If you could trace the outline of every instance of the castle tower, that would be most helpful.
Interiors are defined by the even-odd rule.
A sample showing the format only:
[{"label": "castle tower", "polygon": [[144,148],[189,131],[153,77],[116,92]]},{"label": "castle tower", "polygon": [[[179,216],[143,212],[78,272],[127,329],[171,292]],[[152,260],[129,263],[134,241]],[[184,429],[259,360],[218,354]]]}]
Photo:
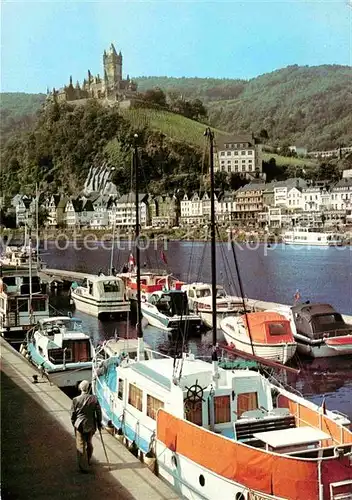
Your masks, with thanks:
[{"label": "castle tower", "polygon": [[113,44],[112,43],[108,52],[104,51],[103,57],[104,75],[105,85],[110,89],[115,88],[119,88],[119,85],[122,79],[122,56],[121,51],[118,55]]}]

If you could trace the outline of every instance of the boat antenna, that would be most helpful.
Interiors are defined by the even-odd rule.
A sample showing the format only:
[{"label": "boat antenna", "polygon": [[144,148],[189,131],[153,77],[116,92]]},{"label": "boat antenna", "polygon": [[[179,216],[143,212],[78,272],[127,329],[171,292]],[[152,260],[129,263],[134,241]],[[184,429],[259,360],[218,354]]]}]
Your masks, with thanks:
[{"label": "boat antenna", "polygon": [[134,134],[133,154],[133,158],[135,178],[135,210],[136,208],[135,217],[135,244],[137,275],[136,277],[137,281],[137,321],[136,326],[138,343],[137,354],[137,361],[141,360],[144,350],[143,339],[142,322],[141,299],[141,279],[140,256],[140,248],[139,243],[140,233],[139,210],[139,168],[138,147],[137,143],[138,139],[138,134]]},{"label": "boat antenna", "polygon": [[215,210],[215,188],[214,165],[214,134],[210,127],[208,127],[204,134],[208,138],[209,144],[209,154],[210,176],[211,204],[210,209],[211,221],[210,219],[211,239],[211,253],[212,297],[212,354],[213,376],[215,385],[217,388],[219,375],[218,370],[217,341],[217,321],[216,298],[217,292],[216,269],[216,233]]}]

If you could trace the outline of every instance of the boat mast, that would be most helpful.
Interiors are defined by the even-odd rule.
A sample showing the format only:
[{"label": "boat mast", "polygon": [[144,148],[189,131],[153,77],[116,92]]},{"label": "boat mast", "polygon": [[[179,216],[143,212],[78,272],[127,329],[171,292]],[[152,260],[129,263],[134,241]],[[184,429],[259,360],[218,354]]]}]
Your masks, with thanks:
[{"label": "boat mast", "polygon": [[136,326],[138,342],[137,355],[137,361],[141,360],[144,349],[143,340],[142,322],[141,301],[141,288],[140,255],[140,251],[139,242],[140,232],[139,209],[139,169],[138,150],[137,145],[138,135],[134,133],[134,144],[133,157],[135,177],[135,210],[136,208],[135,217],[135,247],[136,257],[137,277],[136,275],[137,283],[137,321]]},{"label": "boat mast", "polygon": [[36,265],[38,271],[39,269],[39,210],[38,187],[38,183],[36,183],[36,203],[35,207],[36,213]]},{"label": "boat mast", "polygon": [[217,319],[216,300],[217,292],[216,269],[216,232],[215,209],[215,189],[214,166],[214,134],[209,126],[205,132],[205,136],[208,137],[209,143],[209,149],[210,179],[211,201],[210,211],[211,215],[210,225],[211,231],[211,269],[212,281],[211,280],[212,291],[212,353],[213,375],[215,386],[218,387],[218,380],[219,376],[218,371],[217,342]]},{"label": "boat mast", "polygon": [[29,251],[29,319],[31,325],[32,323],[33,316],[32,305],[32,247],[31,234],[31,230],[29,229],[28,249]]},{"label": "boat mast", "polygon": [[115,213],[113,226],[112,243],[112,245],[110,257],[110,267],[109,272],[110,276],[112,274],[113,264],[114,250],[115,240],[116,222],[116,210]]}]

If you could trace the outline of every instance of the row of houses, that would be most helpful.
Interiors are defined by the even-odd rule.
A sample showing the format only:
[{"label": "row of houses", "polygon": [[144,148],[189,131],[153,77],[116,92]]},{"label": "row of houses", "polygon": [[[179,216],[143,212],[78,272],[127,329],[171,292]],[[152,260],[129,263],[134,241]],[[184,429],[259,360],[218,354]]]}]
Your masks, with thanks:
[{"label": "row of houses", "polygon": [[[224,224],[231,223],[253,226],[280,226],[291,223],[294,218],[301,218],[309,220],[320,219],[323,212],[326,222],[349,221],[352,208],[352,178],[345,177],[333,185],[322,182],[310,185],[303,179],[295,178],[284,181],[267,183],[259,182],[250,182],[236,191],[219,191],[215,193],[215,208],[218,222]],[[136,219],[136,201],[134,192],[122,195],[96,193],[89,196],[71,197],[52,195],[46,200],[42,200],[41,205],[47,213],[46,223],[47,227],[87,228],[98,229],[115,227],[125,229],[134,227]],[[211,196],[208,191],[190,193],[184,192],[177,195],[152,196],[140,193],[138,202],[140,223],[142,227],[153,227],[194,226],[207,223],[210,217]],[[35,199],[18,195],[12,199],[12,204],[16,211],[16,221],[18,226],[27,223],[36,206]]]},{"label": "row of houses", "polygon": [[[245,224],[255,225],[258,223],[272,225],[273,220],[270,214],[280,214],[280,219],[292,222],[292,214],[297,215],[301,214],[336,213],[348,216],[352,208],[352,178],[344,178],[331,187],[324,182],[313,185],[308,185],[306,180],[295,178],[284,181],[267,183],[253,182],[248,184],[233,192],[225,192],[217,194],[215,200],[215,208],[219,222],[225,222],[230,221]],[[191,225],[204,222],[208,217],[210,210],[210,198],[209,193],[194,193],[191,195],[185,194],[181,202],[180,219],[181,225]]]},{"label": "row of houses", "polygon": [[[40,209],[46,212],[46,227],[51,228],[86,228],[97,229],[117,227],[124,228],[131,228],[135,226],[136,220],[136,195],[132,192],[124,195],[108,194],[93,194],[89,196],[69,197],[58,195],[52,195],[40,202]],[[175,196],[168,195],[151,197],[146,194],[139,194],[138,206],[139,220],[142,227],[146,227],[151,225],[172,227],[176,225],[179,205]],[[16,225],[19,226],[34,222],[35,214],[37,207],[36,199],[27,196],[17,195],[10,202],[16,214]]]}]

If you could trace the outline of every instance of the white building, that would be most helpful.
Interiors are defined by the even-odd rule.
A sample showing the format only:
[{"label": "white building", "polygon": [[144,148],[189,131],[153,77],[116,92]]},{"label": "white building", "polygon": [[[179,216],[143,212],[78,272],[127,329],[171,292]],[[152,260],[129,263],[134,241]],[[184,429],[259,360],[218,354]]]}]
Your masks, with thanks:
[{"label": "white building", "polygon": [[72,228],[80,225],[81,211],[82,202],[80,200],[71,198],[67,202],[64,211],[64,221],[67,227]]},{"label": "white building", "polygon": [[[130,193],[122,196],[116,201],[115,217],[115,221],[112,222],[116,224],[116,227],[125,228],[130,228],[135,227],[136,221],[136,198],[135,193]],[[139,220],[141,227],[145,227],[149,225],[148,194],[139,194],[139,198],[138,202],[139,208]]]},{"label": "white building", "polygon": [[18,194],[11,200],[11,205],[15,208],[16,218],[16,226],[18,227],[22,225],[25,225],[29,223],[30,215],[30,206],[32,199],[26,195],[22,195]]},{"label": "white building", "polygon": [[335,184],[331,191],[331,207],[335,210],[348,210],[352,208],[352,178],[343,178]]},{"label": "white building", "polygon": [[222,194],[219,198],[217,205],[217,219],[220,221],[228,221],[232,220],[233,215],[236,210],[236,199],[235,192],[227,191]]},{"label": "white building", "polygon": [[304,200],[301,188],[293,187],[292,188],[288,190],[287,197],[287,208],[291,210],[300,210],[304,208]]},{"label": "white building", "polygon": [[229,173],[238,173],[244,174],[248,177],[253,178],[258,174],[262,174],[262,147],[252,135],[248,134],[248,135],[234,137],[226,139],[218,145],[218,152],[215,153],[214,170]]},{"label": "white building", "polygon": [[[191,195],[187,194],[184,195],[180,202],[180,207],[181,223],[186,224],[200,224],[209,220],[210,216],[211,206],[211,202],[210,193],[206,192],[200,193],[196,192]],[[217,214],[219,211],[219,203],[218,196],[219,195],[215,194],[215,213]]]}]

